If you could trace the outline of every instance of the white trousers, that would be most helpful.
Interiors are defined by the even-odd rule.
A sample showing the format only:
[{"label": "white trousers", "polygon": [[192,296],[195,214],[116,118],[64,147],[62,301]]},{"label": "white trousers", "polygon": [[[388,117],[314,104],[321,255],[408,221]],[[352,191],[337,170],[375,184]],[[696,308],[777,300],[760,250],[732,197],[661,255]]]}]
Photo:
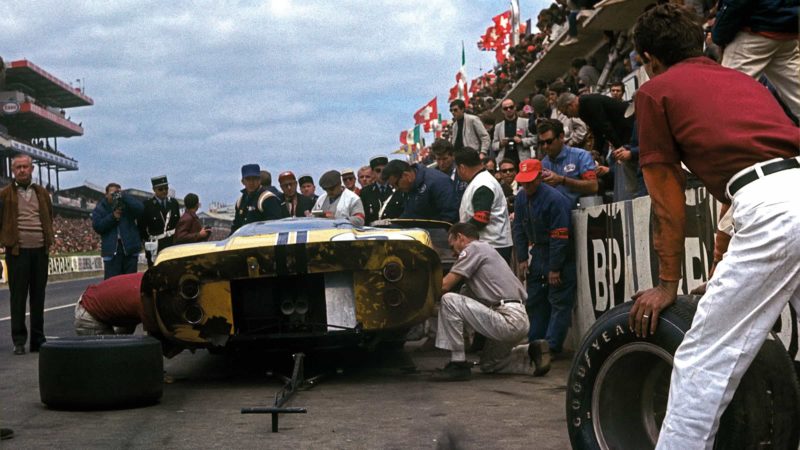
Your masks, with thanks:
[{"label": "white trousers", "polygon": [[757,79],[764,74],[775,88],[780,97],[795,116],[800,118],[800,50],[797,39],[786,41],[779,41],[771,39],[749,32],[739,31],[733,41],[725,47],[722,62],[723,66],[737,70]]},{"label": "white trousers", "polygon": [[800,311],[800,190],[800,169],[791,169],[770,175],[748,184],[736,193],[732,203],[735,232],[724,259],[719,264],[699,304],[691,327],[675,354],[666,416],[662,425],[657,449],[711,449],[722,413],[730,401],[741,379],[788,302]]},{"label": "white trousers", "polygon": [[[436,337],[436,347],[450,351],[464,352],[464,343],[463,332],[465,323],[488,339],[481,355],[480,367],[483,372],[527,372],[523,364],[513,364],[515,361],[510,350],[527,337],[529,326],[528,316],[522,303],[511,303],[492,309],[469,297],[453,293],[446,293],[442,298],[439,311],[438,330]],[[522,358],[523,352],[516,352],[514,356]]]},{"label": "white trousers", "polygon": [[76,334],[80,336],[87,335],[102,335],[125,334],[133,334],[137,326],[112,326],[100,321],[93,316],[82,306],[81,297],[76,305],[74,315],[74,325]]}]

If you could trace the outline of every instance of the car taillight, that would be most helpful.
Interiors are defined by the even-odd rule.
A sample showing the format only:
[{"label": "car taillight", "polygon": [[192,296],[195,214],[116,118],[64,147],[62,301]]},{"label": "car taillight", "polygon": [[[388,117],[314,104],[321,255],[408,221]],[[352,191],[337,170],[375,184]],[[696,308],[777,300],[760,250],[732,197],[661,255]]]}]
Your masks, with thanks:
[{"label": "car taillight", "polygon": [[179,288],[181,297],[187,300],[193,300],[199,297],[200,289],[200,282],[198,278],[193,275],[185,275],[179,282]]},{"label": "car taillight", "polygon": [[400,263],[394,262],[389,262],[384,266],[383,271],[383,275],[386,280],[390,282],[397,282],[401,280],[403,276],[403,267]]}]

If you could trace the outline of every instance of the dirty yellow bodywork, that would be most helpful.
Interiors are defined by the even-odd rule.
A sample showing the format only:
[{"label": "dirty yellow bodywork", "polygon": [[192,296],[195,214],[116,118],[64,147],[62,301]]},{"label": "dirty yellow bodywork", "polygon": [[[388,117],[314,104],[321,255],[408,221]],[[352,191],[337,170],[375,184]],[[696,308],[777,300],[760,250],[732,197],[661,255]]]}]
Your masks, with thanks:
[{"label": "dirty yellow bodywork", "polygon": [[428,232],[422,229],[357,229],[324,219],[287,220],[286,231],[271,232],[282,223],[266,228],[253,227],[222,241],[174,246],[162,251],[142,282],[142,294],[145,310],[145,327],[151,334],[184,348],[223,346],[240,339],[253,340],[271,340],[290,337],[317,337],[336,336],[345,333],[374,336],[383,332],[400,332],[424,320],[432,314],[435,300],[441,295],[442,267]]}]

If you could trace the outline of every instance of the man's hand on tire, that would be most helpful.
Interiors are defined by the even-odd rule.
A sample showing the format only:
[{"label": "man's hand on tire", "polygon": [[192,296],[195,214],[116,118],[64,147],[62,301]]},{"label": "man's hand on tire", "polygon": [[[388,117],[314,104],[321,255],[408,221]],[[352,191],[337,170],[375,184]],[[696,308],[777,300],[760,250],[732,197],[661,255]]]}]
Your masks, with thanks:
[{"label": "man's hand on tire", "polygon": [[649,330],[649,334],[655,334],[660,312],[675,302],[677,295],[678,281],[661,281],[657,287],[638,292],[631,297],[635,302],[629,313],[629,328],[634,331],[637,337],[647,337]]}]

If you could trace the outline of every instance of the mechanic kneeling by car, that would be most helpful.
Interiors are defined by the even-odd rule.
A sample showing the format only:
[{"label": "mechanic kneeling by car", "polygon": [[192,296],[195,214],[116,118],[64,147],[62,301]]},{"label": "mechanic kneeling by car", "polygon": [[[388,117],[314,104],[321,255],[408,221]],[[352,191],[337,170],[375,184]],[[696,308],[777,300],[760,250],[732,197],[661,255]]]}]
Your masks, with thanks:
[{"label": "mechanic kneeling by car", "polygon": [[[449,292],[443,295],[439,312],[436,347],[451,351],[451,361],[443,368],[433,374],[432,379],[436,381],[455,381],[468,380],[471,376],[471,363],[466,361],[463,331],[465,323],[487,338],[480,360],[480,370],[485,373],[506,373],[533,374],[534,370],[528,355],[528,345],[516,345],[528,337],[529,321],[525,308],[527,294],[525,288],[500,254],[488,244],[479,240],[476,227],[468,223],[457,223],[450,228],[447,241],[458,255],[458,259],[443,280],[443,291],[454,290],[462,280],[471,296]],[[548,361],[538,361],[542,366],[549,365]]]},{"label": "mechanic kneeling by car", "polygon": [[140,291],[140,287],[144,272],[120,275],[105,280],[95,285],[90,285],[81,296],[76,305],[74,319],[75,330],[77,335],[93,335],[132,334],[138,324],[142,322],[143,310]]}]

